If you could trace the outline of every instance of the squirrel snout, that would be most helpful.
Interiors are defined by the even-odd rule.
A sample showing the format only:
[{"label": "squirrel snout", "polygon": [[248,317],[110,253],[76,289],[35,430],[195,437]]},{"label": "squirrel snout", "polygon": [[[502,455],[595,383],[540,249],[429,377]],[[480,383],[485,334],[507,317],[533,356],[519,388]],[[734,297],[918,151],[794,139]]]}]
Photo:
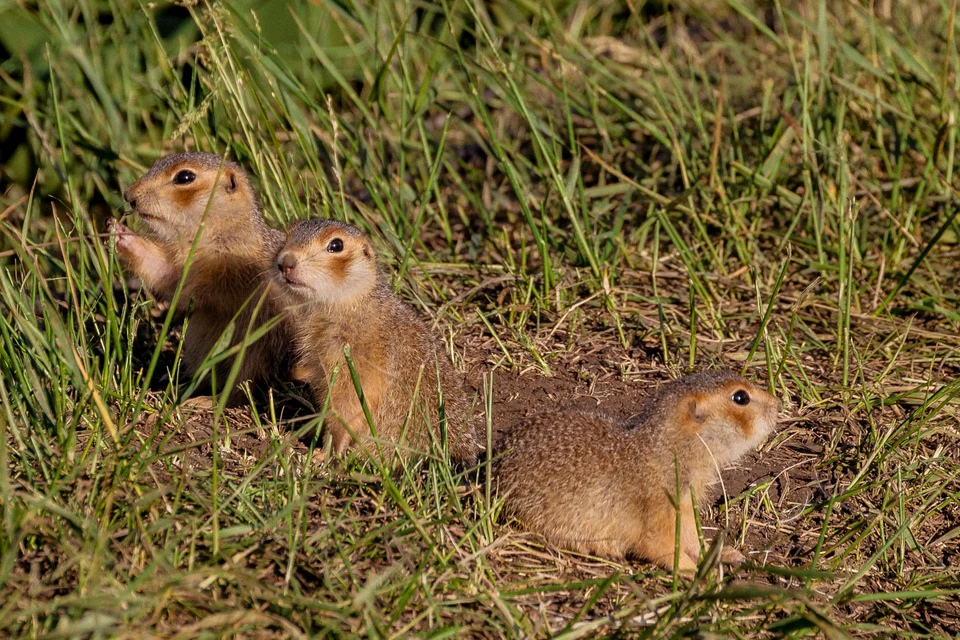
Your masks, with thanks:
[{"label": "squirrel snout", "polygon": [[285,253],[278,257],[277,266],[281,274],[287,275],[295,269],[297,265],[297,260],[293,255]]},{"label": "squirrel snout", "polygon": [[125,201],[130,204],[131,208],[136,208],[136,195],[134,192],[132,186],[124,192],[123,196]]}]

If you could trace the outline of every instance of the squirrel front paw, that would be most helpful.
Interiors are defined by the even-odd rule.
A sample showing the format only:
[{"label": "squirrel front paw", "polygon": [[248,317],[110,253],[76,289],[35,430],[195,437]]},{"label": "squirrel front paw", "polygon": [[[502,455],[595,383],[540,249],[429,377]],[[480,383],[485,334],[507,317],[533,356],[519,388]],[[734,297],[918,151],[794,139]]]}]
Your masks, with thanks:
[{"label": "squirrel front paw", "polygon": [[126,226],[118,220],[112,218],[107,221],[107,229],[111,238],[115,240],[116,250],[120,253],[129,253],[133,250],[136,239],[136,235]]},{"label": "squirrel front paw", "polygon": [[118,234],[125,233],[131,233],[131,230],[122,223],[116,218],[109,218],[106,222],[107,231],[111,234],[111,236]]},{"label": "squirrel front paw", "polygon": [[735,548],[730,546],[725,546],[722,550],[720,556],[721,563],[734,567],[738,567],[745,563],[747,559],[742,553]]}]

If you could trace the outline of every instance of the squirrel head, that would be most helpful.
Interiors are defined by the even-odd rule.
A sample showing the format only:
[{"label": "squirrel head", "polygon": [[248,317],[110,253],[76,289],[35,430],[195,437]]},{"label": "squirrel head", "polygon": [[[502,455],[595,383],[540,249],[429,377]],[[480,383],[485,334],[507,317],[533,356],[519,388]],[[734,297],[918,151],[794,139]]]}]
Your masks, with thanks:
[{"label": "squirrel head", "polygon": [[677,413],[676,421],[682,433],[699,439],[710,451],[720,466],[730,464],[755,447],[775,428],[780,402],[772,395],[748,380],[728,372],[704,372],[680,380],[679,394],[672,394]]},{"label": "squirrel head", "polygon": [[262,223],[258,198],[246,175],[240,167],[216,154],[193,152],[169,155],[158,160],[149,171],[124,192],[124,198],[159,240],[178,244],[185,248],[192,244],[203,221],[204,229],[201,244],[208,238],[213,242],[228,243],[231,236],[253,224]]},{"label": "squirrel head", "polygon": [[297,223],[290,228],[285,245],[276,258],[276,277],[281,289],[301,301],[331,307],[354,305],[373,291],[378,281],[378,270],[375,252],[367,236],[358,227],[330,219],[315,219]]},{"label": "squirrel head", "polygon": [[627,423],[628,430],[655,431],[673,443],[675,450],[690,453],[693,457],[689,462],[698,464],[702,462],[713,468],[713,463],[709,456],[701,454],[706,446],[719,466],[727,466],[755,447],[775,428],[780,402],[768,392],[732,371],[701,371],[682,377],[661,387],[643,409]]}]

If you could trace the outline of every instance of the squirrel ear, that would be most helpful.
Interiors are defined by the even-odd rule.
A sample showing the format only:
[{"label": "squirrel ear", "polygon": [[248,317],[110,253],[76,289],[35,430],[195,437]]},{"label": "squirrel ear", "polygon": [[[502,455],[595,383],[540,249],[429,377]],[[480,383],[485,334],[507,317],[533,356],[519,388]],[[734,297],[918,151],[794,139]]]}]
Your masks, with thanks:
[{"label": "squirrel ear", "polygon": [[228,193],[233,193],[237,188],[237,182],[236,177],[233,171],[227,170],[224,178],[225,184],[225,188]]},{"label": "squirrel ear", "polygon": [[705,420],[705,415],[695,398],[689,398],[686,402],[686,410],[690,418],[692,418],[696,423],[701,423]]}]

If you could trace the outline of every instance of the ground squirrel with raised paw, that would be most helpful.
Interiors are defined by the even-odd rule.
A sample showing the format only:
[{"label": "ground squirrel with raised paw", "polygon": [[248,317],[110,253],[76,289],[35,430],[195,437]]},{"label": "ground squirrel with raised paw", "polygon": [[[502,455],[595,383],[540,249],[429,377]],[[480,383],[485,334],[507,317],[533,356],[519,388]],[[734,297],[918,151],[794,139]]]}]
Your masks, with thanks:
[{"label": "ground squirrel with raised paw", "polygon": [[[110,235],[115,238],[117,255],[124,268],[138,277],[152,296],[170,302],[187,266],[187,260],[196,239],[196,246],[179,299],[178,310],[186,310],[192,301],[193,308],[184,339],[182,354],[186,375],[192,375],[212,350],[231,321],[237,318],[230,344],[235,345],[281,311],[274,294],[263,292],[273,273],[274,258],[285,240],[284,234],[265,225],[258,196],[242,168],[216,154],[192,152],[169,155],[158,160],[149,171],[126,190],[123,197],[147,227],[144,235],[136,234],[117,220],[109,221]],[[284,376],[290,363],[291,339],[283,321],[265,335],[247,346],[236,382],[262,383],[275,376]],[[223,386],[233,361],[229,358],[217,367],[217,384]],[[230,403],[243,399],[239,389],[231,391]],[[262,294],[267,296],[252,323],[253,314]]]},{"label": "ground squirrel with raised paw", "polygon": [[[300,222],[289,229],[287,241],[276,262],[276,280],[287,296],[290,312],[295,320],[298,352],[297,377],[311,384],[318,404],[323,402],[333,370],[339,371],[329,393],[331,414],[324,423],[335,449],[341,454],[355,444],[353,433],[373,452],[377,447],[366,439],[371,433],[345,359],[344,346],[348,346],[379,441],[401,443],[397,451],[429,452],[431,433],[439,443],[440,429],[438,382],[443,401],[450,456],[456,460],[474,461],[479,450],[478,440],[468,425],[468,402],[461,382],[432,332],[411,309],[396,298],[378,264],[370,239],[356,226],[326,219]],[[393,450],[383,450],[384,457],[392,458]]]},{"label": "ground squirrel with raised paw", "polygon": [[[702,501],[710,484],[717,480],[719,469],[731,464],[758,445],[775,427],[780,403],[771,394],[732,372],[714,371],[688,375],[660,388],[638,415],[623,423],[601,414],[575,411],[557,411],[528,417],[506,433],[498,448],[504,453],[494,468],[506,510],[524,525],[562,548],[615,558],[630,556],[650,560],[667,569],[674,565],[678,497],[680,509],[680,544],[678,564],[680,571],[695,571],[700,550],[691,494]],[[741,562],[744,557],[731,547],[724,555],[725,562]]]}]

